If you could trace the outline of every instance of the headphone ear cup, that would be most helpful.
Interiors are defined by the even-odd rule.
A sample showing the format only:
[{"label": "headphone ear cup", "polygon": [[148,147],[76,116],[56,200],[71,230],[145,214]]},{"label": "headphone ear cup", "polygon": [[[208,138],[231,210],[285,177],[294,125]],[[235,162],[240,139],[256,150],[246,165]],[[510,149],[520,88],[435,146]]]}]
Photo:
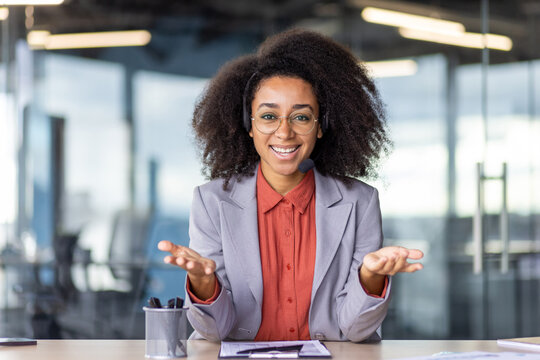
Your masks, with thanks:
[{"label": "headphone ear cup", "polygon": [[324,134],[328,129],[328,112],[327,110],[323,116],[321,123],[321,129]]},{"label": "headphone ear cup", "polygon": [[243,125],[246,131],[249,132],[251,129],[251,121],[247,107],[246,102],[244,97],[243,108]]}]

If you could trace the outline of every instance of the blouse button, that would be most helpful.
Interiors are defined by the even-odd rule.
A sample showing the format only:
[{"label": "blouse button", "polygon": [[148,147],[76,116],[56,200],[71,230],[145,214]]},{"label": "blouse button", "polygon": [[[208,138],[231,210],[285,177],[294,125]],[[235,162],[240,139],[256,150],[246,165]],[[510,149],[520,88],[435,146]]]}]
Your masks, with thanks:
[{"label": "blouse button", "polygon": [[286,300],[290,303],[294,302],[292,301],[294,300],[290,297]]},{"label": "blouse button", "polygon": [[287,264],[286,267],[288,270],[292,270],[290,269],[292,268],[290,264]]},{"label": "blouse button", "polygon": [[289,330],[292,334],[293,333],[295,332],[295,329],[291,327]]},{"label": "blouse button", "polygon": [[286,236],[290,236],[291,232],[290,230],[286,230],[285,233]]}]

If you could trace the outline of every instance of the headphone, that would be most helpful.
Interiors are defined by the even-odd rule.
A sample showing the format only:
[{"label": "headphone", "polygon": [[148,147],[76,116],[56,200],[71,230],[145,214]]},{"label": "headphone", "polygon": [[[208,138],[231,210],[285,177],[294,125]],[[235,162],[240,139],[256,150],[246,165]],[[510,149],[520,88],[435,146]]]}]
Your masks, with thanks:
[{"label": "headphone", "polygon": [[[251,131],[252,122],[250,117],[250,113],[247,102],[247,98],[250,88],[251,83],[253,79],[259,72],[255,71],[250,77],[246,84],[243,95],[243,125],[247,132]],[[328,129],[328,110],[326,109],[325,113],[322,117],[319,122],[322,132],[325,133]]]}]

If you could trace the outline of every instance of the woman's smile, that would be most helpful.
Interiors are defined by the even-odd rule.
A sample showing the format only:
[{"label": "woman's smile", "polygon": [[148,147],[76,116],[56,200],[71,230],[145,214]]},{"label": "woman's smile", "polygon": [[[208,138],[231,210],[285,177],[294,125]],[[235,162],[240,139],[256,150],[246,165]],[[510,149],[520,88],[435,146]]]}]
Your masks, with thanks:
[{"label": "woman's smile", "polygon": [[289,160],[294,158],[298,153],[298,151],[301,145],[292,146],[270,145],[270,147],[278,158],[285,160]]}]

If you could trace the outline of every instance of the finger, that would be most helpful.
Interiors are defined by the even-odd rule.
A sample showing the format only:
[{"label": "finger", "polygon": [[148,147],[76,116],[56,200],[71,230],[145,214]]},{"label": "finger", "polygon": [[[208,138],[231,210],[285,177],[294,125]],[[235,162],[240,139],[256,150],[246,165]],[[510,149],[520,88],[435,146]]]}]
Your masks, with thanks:
[{"label": "finger", "polygon": [[399,248],[398,255],[399,257],[407,259],[409,256],[410,251],[406,248]]},{"label": "finger", "polygon": [[207,268],[211,270],[212,271],[212,273],[215,268],[215,263],[213,260],[205,258],[200,256],[196,257],[192,257],[188,255],[183,257],[185,263],[187,268],[191,270],[192,269],[194,269],[200,271],[205,272]]},{"label": "finger", "polygon": [[413,264],[408,264],[408,266],[401,272],[406,272],[410,273],[423,269],[423,265],[420,263],[415,263]]},{"label": "finger", "polygon": [[[195,253],[190,252],[188,247],[186,247],[179,245],[174,244],[174,248],[169,251],[173,256],[178,257],[194,258],[199,257],[199,255]],[[196,254],[198,256],[192,256]]]},{"label": "finger", "polygon": [[171,255],[164,257],[164,262],[169,264],[178,266],[184,269],[185,267],[184,265],[186,261],[185,260],[183,257],[178,257],[170,256]]},{"label": "finger", "polygon": [[200,257],[200,255],[194,251],[187,247],[181,246],[182,245],[177,245],[169,241],[165,240],[158,242],[158,249],[163,251],[167,251],[171,253],[174,257],[186,257],[184,256]]},{"label": "finger", "polygon": [[385,275],[393,275],[398,272],[407,265],[407,261],[408,251],[406,248],[398,247],[393,247],[389,255],[389,259],[383,270],[385,273]]},{"label": "finger", "polygon": [[407,268],[409,264],[407,262],[407,256],[399,256],[396,260],[394,264],[394,266],[392,270],[395,273],[391,275],[393,275],[396,273],[401,271]]},{"label": "finger", "polygon": [[382,257],[370,257],[367,262],[368,263],[364,263],[369,271],[374,272],[372,273],[380,274],[383,270],[389,261],[389,258],[385,256],[380,256]]},{"label": "finger", "polygon": [[170,264],[175,264],[176,260],[177,259],[169,255],[164,257],[164,262]]},{"label": "finger", "polygon": [[194,261],[187,261],[185,266],[188,273],[193,275],[200,276],[204,274],[208,275],[212,273],[212,271],[208,271],[208,269],[202,262]]},{"label": "finger", "polygon": [[190,260],[186,262],[186,269],[188,270],[192,270],[194,269],[196,265],[199,265],[195,262]]},{"label": "finger", "polygon": [[394,275],[397,271],[399,269],[399,265],[398,264],[401,258],[399,257],[391,256],[384,266],[380,271],[379,274],[384,275]]},{"label": "finger", "polygon": [[208,276],[209,275],[215,272],[216,266],[215,262],[213,260],[209,259],[205,259],[206,261],[205,268],[205,272]]},{"label": "finger", "polygon": [[[176,258],[180,259],[181,257],[183,260],[182,265],[186,264],[193,261],[193,265],[190,265],[189,269],[194,269],[196,264],[202,269],[206,272],[212,273],[215,271],[216,265],[214,261],[210,259],[203,257],[196,252],[186,247],[180,246],[176,246],[179,248],[175,252]],[[194,266],[193,268],[191,266]]]},{"label": "finger", "polygon": [[186,260],[184,257],[180,256],[181,257],[176,257],[175,260],[175,264],[183,268],[185,268]]},{"label": "finger", "polygon": [[174,253],[178,256],[184,256],[196,259],[197,258],[203,258],[199,253],[192,249],[188,247],[179,245],[175,245]]},{"label": "finger", "polygon": [[423,258],[424,255],[422,251],[417,249],[409,249],[408,252],[408,258],[415,260],[419,260],[419,259]]},{"label": "finger", "polygon": [[165,240],[163,240],[158,243],[158,249],[162,251],[170,251],[174,248],[174,244],[172,242]]}]

